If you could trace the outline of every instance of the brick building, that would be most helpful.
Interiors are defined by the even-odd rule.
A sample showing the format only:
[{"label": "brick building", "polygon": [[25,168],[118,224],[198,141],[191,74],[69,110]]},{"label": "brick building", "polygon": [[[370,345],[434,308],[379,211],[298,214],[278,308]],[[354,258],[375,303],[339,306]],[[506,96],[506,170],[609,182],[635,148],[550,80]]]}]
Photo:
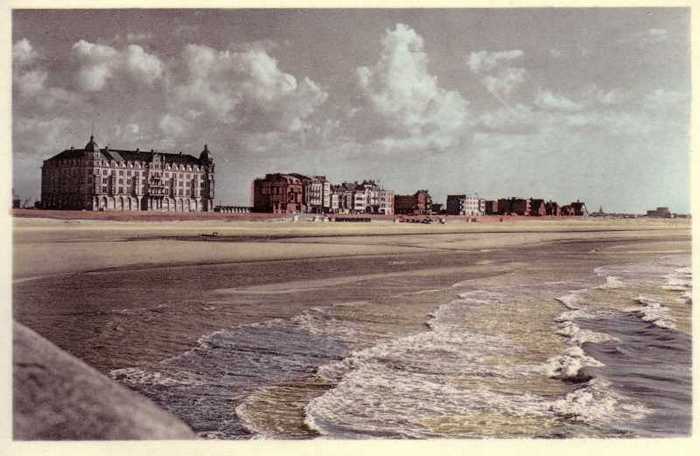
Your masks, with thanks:
[{"label": "brick building", "polygon": [[530,211],[529,215],[534,216],[543,216],[547,215],[546,206],[544,199],[538,199],[530,198],[529,202],[530,204]]},{"label": "brick building", "polygon": [[425,215],[430,214],[432,204],[432,200],[429,194],[428,190],[418,190],[414,195],[395,195],[394,202],[394,210],[396,214],[417,215]]},{"label": "brick building", "polygon": [[305,208],[303,201],[303,196],[304,182],[300,178],[290,174],[275,173],[273,174],[266,174],[264,178],[258,178],[254,180],[253,187],[253,212],[269,212],[281,214],[289,214],[303,212]]},{"label": "brick building", "polygon": [[546,215],[551,216],[560,216],[561,214],[561,209],[558,203],[550,200],[546,204],[545,202],[545,207]]},{"label": "brick building", "polygon": [[582,216],[587,215],[587,210],[585,204],[586,203],[580,202],[578,199],[576,202],[572,202],[570,206],[572,207],[575,216]]},{"label": "brick building", "polygon": [[575,212],[574,208],[570,205],[565,205],[561,207],[560,214],[562,216],[572,216],[576,215]]},{"label": "brick building", "polygon": [[41,207],[45,209],[142,211],[213,211],[214,191],[215,184],[213,159],[206,145],[198,158],[191,155],[143,151],[100,148],[92,136],[83,149],[68,149],[44,161],[42,166]]},{"label": "brick building", "polygon": [[526,216],[530,215],[530,200],[526,199],[511,197],[512,198],[498,199],[498,213],[502,215],[517,215]]},{"label": "brick building", "polygon": [[495,215],[499,214],[498,201],[496,200],[487,200],[484,204],[484,210],[485,214],[490,215]]}]

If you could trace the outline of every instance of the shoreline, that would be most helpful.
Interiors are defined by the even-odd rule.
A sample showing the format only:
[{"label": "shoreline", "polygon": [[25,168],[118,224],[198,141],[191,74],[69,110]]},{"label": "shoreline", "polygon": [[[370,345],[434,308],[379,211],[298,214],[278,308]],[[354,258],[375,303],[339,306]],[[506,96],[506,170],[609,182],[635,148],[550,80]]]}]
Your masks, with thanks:
[{"label": "shoreline", "polygon": [[[424,332],[431,312],[453,299],[458,290],[483,287],[486,282],[497,288],[512,281],[573,280],[582,274],[590,276],[595,267],[689,250],[690,232],[688,225],[661,230],[632,224],[628,230],[567,231],[564,224],[556,234],[532,225],[533,230],[519,233],[441,232],[438,225],[432,232],[391,234],[382,232],[329,233],[311,227],[306,235],[253,241],[246,239],[208,242],[190,237],[171,239],[167,230],[160,230],[158,240],[129,237],[128,224],[121,230],[110,230],[112,222],[95,222],[86,230],[73,231],[75,224],[31,221],[41,230],[24,230],[28,225],[14,225],[20,241],[15,244],[14,318],[105,374],[121,369],[137,368],[135,387],[148,397],[159,398],[158,379],[178,378],[179,359],[184,356],[196,363],[205,362],[208,348],[252,344],[246,353],[276,353],[275,337],[277,324],[309,325],[327,311],[340,312],[352,303],[362,303],[349,313],[334,317],[332,321],[380,327],[379,333],[393,339]],[[223,382],[196,393],[213,400],[201,410],[173,405],[166,397],[155,401],[161,406],[182,411],[195,431],[211,430],[223,412],[216,403],[227,400],[224,391],[233,391],[236,405],[247,395],[213,376],[206,381]],[[280,399],[281,419],[297,422],[299,398],[315,388],[304,383],[288,391],[272,385],[250,401],[248,411],[259,418],[267,396]],[[247,377],[244,359],[226,362],[219,367],[229,375]],[[485,314],[497,326],[516,317],[506,306]],[[534,358],[553,349],[560,341],[542,333],[548,343],[535,341]],[[559,302],[533,301],[545,315],[561,313]],[[138,384],[138,371],[160,373],[151,384]],[[64,272],[31,280],[22,275],[51,270]],[[541,331],[552,325],[549,321],[522,323]],[[254,222],[259,231],[276,234],[272,224]],[[301,339],[312,351],[320,345],[307,337]],[[303,343],[290,357],[308,351]],[[182,231],[202,229],[194,222]],[[261,340],[255,331],[272,331]],[[473,321],[471,331],[479,331],[479,322]],[[133,233],[138,233],[143,224],[135,224]],[[234,350],[229,356],[244,356]],[[207,412],[219,417],[212,421]]]}]

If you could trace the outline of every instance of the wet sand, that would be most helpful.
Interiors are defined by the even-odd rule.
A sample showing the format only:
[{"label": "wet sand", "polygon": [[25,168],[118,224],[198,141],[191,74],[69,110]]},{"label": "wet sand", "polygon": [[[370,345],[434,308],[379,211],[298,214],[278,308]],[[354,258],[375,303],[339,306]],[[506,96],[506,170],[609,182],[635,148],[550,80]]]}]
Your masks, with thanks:
[{"label": "wet sand", "polygon": [[[383,224],[360,226],[317,224],[179,222],[168,224],[15,220],[14,278],[14,318],[104,373],[127,369],[116,377],[178,415],[203,436],[217,437],[246,436],[254,429],[282,429],[268,437],[305,438],[316,435],[305,422],[305,406],[334,385],[314,375],[319,366],[376,344],[424,333],[433,312],[467,290],[564,281],[590,276],[596,267],[642,261],[690,251],[688,222],[614,221],[547,222],[480,227],[475,224],[418,226]],[[212,380],[214,375],[245,376],[247,357],[216,361],[207,354],[217,331],[256,328],[271,321],[312,318],[314,308],[330,309],[333,325],[339,321],[363,334],[362,339],[341,335],[316,360],[307,359],[292,369],[295,376],[265,370],[254,383]],[[510,360],[494,351],[491,362],[501,367],[524,362],[541,363],[566,348],[566,342],[551,329],[561,308],[554,295],[523,296],[521,304],[476,308],[467,329],[516,341],[520,351]],[[477,429],[484,419],[492,424],[481,427],[481,434],[499,436],[516,422],[482,414],[478,416],[446,418],[428,425],[435,429]],[[157,372],[162,378],[206,371],[209,377],[197,379],[200,390],[175,389],[166,395],[162,381],[132,382],[132,375]],[[554,398],[571,391],[571,386],[554,379],[531,378],[530,390]],[[248,340],[258,353],[281,350],[267,332],[261,335],[234,334],[236,341]],[[543,423],[523,416],[519,425],[524,436]],[[297,343],[317,346],[322,339],[306,339]],[[463,389],[474,381],[465,377]],[[201,235],[217,231],[216,238]],[[200,406],[190,404],[196,396]]]}]

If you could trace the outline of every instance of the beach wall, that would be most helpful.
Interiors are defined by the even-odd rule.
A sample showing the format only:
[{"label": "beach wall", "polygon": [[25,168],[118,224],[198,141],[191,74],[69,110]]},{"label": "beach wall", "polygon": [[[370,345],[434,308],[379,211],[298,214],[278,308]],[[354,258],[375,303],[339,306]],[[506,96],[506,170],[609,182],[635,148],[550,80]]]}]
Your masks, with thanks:
[{"label": "beach wall", "polygon": [[13,436],[15,440],[94,440],[192,439],[196,436],[182,421],[162,410],[148,399],[118,384],[78,359],[62,350],[27,327],[15,322],[13,328],[14,337],[13,352]]}]

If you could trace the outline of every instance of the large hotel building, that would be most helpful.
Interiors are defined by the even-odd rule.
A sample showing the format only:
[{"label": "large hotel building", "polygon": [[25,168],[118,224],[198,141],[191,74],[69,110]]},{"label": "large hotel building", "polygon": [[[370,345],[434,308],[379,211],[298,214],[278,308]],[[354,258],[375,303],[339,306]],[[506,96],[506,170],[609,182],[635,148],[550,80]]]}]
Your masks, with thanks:
[{"label": "large hotel building", "polygon": [[150,211],[192,212],[197,211],[214,211],[214,163],[206,144],[198,158],[191,155],[134,150],[100,149],[92,136],[83,149],[68,149],[43,162],[42,171],[41,208],[48,209]]}]

